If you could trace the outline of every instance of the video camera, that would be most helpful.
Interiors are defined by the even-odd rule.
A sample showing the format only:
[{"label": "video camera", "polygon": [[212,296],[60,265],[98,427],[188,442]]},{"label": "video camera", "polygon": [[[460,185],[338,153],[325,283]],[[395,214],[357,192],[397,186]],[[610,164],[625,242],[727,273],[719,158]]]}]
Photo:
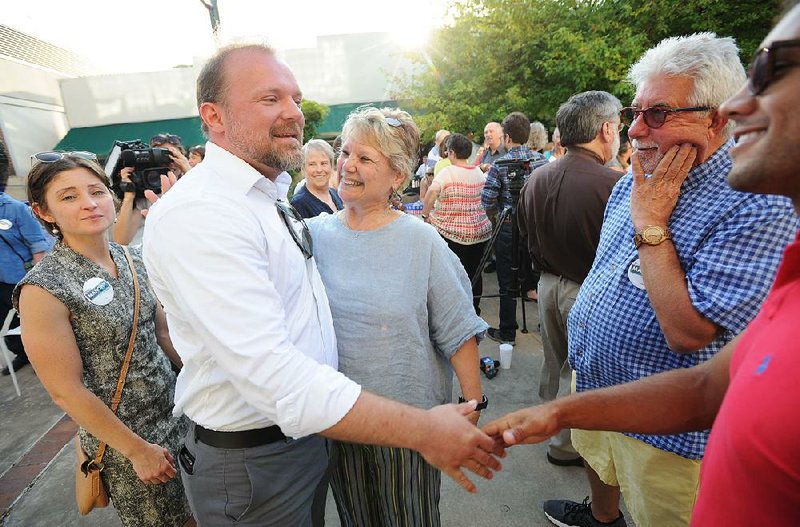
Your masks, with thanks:
[{"label": "video camera", "polygon": [[507,177],[509,184],[509,190],[515,204],[520,195],[525,182],[532,171],[531,163],[536,160],[516,159],[499,159],[494,164],[499,168],[506,168]]},{"label": "video camera", "polygon": [[111,187],[120,200],[125,194],[121,187],[121,181],[120,171],[126,167],[131,167],[135,170],[130,177],[135,189],[136,197],[144,197],[144,190],[152,190],[159,194],[161,190],[161,175],[166,175],[173,161],[167,148],[153,148],[139,140],[125,141],[118,141],[114,143],[105,166],[105,172],[111,182]]}]

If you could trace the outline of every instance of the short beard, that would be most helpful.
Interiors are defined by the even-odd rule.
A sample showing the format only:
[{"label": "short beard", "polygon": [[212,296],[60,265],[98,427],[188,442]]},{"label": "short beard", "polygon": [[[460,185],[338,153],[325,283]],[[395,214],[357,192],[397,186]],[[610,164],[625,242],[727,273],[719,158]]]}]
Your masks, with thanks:
[{"label": "short beard", "polygon": [[[272,142],[265,145],[252,142],[253,135],[240,127],[238,121],[232,120],[232,125],[227,137],[228,141],[247,157],[246,161],[262,164],[280,172],[294,170],[299,170],[302,166],[304,158],[302,148],[299,144],[297,148],[279,151]],[[302,128],[299,133],[302,139]]]},{"label": "short beard", "polygon": [[298,170],[302,167],[303,161],[303,153],[301,148],[289,151],[280,151],[270,150],[266,152],[262,152],[260,156],[254,156],[259,162],[280,171]]}]

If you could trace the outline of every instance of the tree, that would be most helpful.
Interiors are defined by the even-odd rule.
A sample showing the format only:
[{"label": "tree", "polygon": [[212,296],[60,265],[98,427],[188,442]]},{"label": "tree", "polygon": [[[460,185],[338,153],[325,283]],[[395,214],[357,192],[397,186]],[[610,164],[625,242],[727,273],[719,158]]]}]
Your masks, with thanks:
[{"label": "tree", "polygon": [[305,117],[304,142],[314,138],[317,134],[317,127],[322,123],[329,113],[329,107],[325,105],[312,100],[303,100],[301,104],[302,111]]},{"label": "tree", "polygon": [[438,31],[425,51],[411,57],[419,66],[415,75],[397,80],[400,87],[394,95],[398,99],[407,100],[425,137],[431,137],[437,128],[481,131],[486,122],[501,119],[511,111],[518,110],[552,128],[557,107],[572,94],[592,89],[606,90],[616,95],[625,105],[631,101],[635,91],[626,81],[627,71],[643,52],[668,36],[689,34],[701,31],[713,31],[720,35],[735,37],[741,49],[741,58],[746,64],[778,12],[780,0],[682,0],[679,10],[674,0],[458,0],[451,8],[452,24]]}]

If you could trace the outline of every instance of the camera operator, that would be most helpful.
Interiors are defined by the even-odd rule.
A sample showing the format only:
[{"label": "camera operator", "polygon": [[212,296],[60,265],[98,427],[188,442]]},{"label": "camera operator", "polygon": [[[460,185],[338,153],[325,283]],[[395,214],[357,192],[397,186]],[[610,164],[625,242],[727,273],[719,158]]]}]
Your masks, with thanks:
[{"label": "camera operator", "polygon": [[[489,170],[481,198],[482,204],[492,222],[496,222],[498,213],[506,208],[512,208],[516,206],[512,197],[509,185],[508,168],[499,166],[496,163],[503,160],[531,160],[531,171],[546,162],[544,156],[531,150],[526,144],[530,134],[530,121],[522,112],[513,112],[505,118],[501,124],[504,142],[507,153],[496,161]],[[513,214],[506,217],[496,238],[494,248],[500,299],[499,328],[489,328],[487,335],[497,342],[514,343],[517,329],[515,291],[517,287],[512,270],[512,228]]]},{"label": "camera operator", "polygon": [[[120,179],[124,184],[122,201],[114,229],[113,238],[115,242],[124,245],[136,245],[141,244],[145,218],[141,212],[149,207],[149,202],[141,196],[137,197],[137,192],[131,178],[135,167],[123,167],[120,171]],[[172,161],[169,165],[169,171],[177,180],[192,167],[184,154],[184,148],[178,135],[162,133],[151,137],[149,144],[151,148],[163,148],[168,150]]]}]

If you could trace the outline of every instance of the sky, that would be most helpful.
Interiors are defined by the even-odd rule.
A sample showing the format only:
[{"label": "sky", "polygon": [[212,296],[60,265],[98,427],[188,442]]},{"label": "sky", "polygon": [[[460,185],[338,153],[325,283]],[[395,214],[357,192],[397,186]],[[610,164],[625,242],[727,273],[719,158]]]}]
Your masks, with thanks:
[{"label": "sky", "polygon": [[[0,12],[0,23],[80,54],[97,64],[114,72],[154,71],[193,63],[195,58],[209,56],[214,48],[208,13],[199,0],[3,0],[4,5]],[[240,39],[266,41],[278,49],[291,49],[315,47],[316,37],[322,35],[371,32],[389,32],[396,35],[399,43],[412,47],[424,45],[426,35],[434,28],[442,25],[448,0],[292,0],[279,2],[272,0],[218,0],[222,29],[221,40],[223,44]]]}]

